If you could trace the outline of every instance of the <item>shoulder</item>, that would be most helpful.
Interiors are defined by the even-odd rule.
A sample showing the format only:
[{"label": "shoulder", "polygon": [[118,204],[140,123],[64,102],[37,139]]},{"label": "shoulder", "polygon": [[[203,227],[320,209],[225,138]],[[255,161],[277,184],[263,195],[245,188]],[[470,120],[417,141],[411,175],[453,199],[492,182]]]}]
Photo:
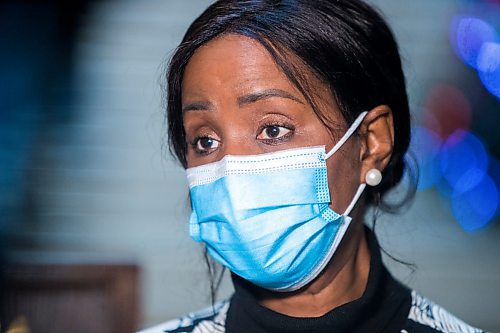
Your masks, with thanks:
[{"label": "shoulder", "polygon": [[215,333],[225,333],[225,323],[228,307],[229,309],[229,299],[223,301],[216,303],[212,306],[206,308],[202,310],[194,312],[180,318],[169,321],[136,333]]},{"label": "shoulder", "polygon": [[401,333],[430,333],[434,332],[447,333],[485,333],[486,331],[470,326],[430,300],[420,295],[416,292],[412,290],[411,294],[412,298],[412,302],[408,317],[407,323],[405,329],[401,330]]}]

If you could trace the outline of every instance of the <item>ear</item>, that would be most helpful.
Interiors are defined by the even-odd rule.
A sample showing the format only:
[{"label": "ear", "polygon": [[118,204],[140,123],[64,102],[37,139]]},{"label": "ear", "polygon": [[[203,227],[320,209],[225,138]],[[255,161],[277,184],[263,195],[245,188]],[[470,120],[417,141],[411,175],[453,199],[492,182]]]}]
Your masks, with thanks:
[{"label": "ear", "polygon": [[361,167],[360,182],[365,184],[365,176],[370,169],[377,169],[382,172],[389,162],[394,146],[394,128],[392,110],[386,105],[379,105],[368,112],[360,126],[359,132],[361,140],[361,149],[360,153]]}]

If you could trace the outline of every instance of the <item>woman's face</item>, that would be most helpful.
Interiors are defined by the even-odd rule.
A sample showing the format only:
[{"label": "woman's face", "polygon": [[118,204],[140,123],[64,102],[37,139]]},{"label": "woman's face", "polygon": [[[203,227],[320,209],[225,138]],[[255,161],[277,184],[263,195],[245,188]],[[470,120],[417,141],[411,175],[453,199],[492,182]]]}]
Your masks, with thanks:
[{"label": "woman's face", "polygon": [[[186,68],[182,84],[182,102],[184,126],[188,142],[187,155],[187,167],[193,167],[217,161],[226,155],[253,155],[300,147],[326,145],[326,151],[330,150],[336,142],[345,132],[349,126],[342,117],[329,90],[312,75],[306,75],[309,80],[308,85],[313,89],[315,101],[323,114],[327,114],[332,128],[339,128],[332,133],[320,120],[304,97],[275,63],[270,55],[262,45],[253,39],[238,35],[224,35],[200,47],[191,58]],[[345,210],[360,183],[360,150],[358,136],[352,136],[337,153],[327,160],[330,193],[332,200],[331,208],[340,213]]]}]

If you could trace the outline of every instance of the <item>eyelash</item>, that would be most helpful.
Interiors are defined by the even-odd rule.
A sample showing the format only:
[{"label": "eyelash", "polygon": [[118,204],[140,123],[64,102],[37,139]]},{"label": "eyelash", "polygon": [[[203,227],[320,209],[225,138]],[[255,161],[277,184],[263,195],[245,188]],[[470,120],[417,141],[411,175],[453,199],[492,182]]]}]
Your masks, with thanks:
[{"label": "eyelash", "polygon": [[282,137],[270,139],[261,139],[260,141],[270,145],[276,145],[282,142],[287,140],[294,134],[295,126],[289,123],[270,121],[272,122],[265,123],[263,124],[259,127],[257,136],[259,136],[266,128],[275,126],[278,127],[282,127],[288,129],[290,132],[282,136]]},{"label": "eyelash", "polygon": [[[257,138],[266,128],[275,126],[278,127],[282,127],[290,131],[282,136],[278,138],[266,139],[258,139],[262,142],[269,145],[277,145],[289,139],[294,133],[295,128],[292,124],[281,122],[272,121],[265,123],[260,126],[257,133]],[[198,155],[203,156],[209,155],[212,151],[211,149],[203,150],[198,149],[198,143],[203,139],[211,139],[217,141],[219,141],[208,135],[204,134],[202,135],[198,135],[195,137],[188,143],[191,147]]]},{"label": "eyelash", "polygon": [[198,146],[199,141],[202,139],[211,139],[217,141],[219,141],[207,135],[198,135],[190,142],[189,143],[189,144],[194,151],[199,155],[205,156],[210,154],[213,151],[209,149],[205,150],[199,150],[197,146]]}]

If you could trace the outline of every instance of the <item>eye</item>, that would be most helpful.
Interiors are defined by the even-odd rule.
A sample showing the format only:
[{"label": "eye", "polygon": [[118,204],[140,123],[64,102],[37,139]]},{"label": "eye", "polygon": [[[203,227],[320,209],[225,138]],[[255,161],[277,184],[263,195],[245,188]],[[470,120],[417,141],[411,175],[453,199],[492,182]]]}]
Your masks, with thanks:
[{"label": "eye", "polygon": [[286,136],[291,134],[292,130],[284,126],[276,125],[266,125],[261,131],[257,137],[257,139],[264,140],[278,140],[284,138]]},{"label": "eye", "polygon": [[219,141],[213,138],[209,137],[197,137],[192,144],[192,145],[196,152],[200,154],[207,154],[211,152],[213,150],[219,147],[220,143]]}]

